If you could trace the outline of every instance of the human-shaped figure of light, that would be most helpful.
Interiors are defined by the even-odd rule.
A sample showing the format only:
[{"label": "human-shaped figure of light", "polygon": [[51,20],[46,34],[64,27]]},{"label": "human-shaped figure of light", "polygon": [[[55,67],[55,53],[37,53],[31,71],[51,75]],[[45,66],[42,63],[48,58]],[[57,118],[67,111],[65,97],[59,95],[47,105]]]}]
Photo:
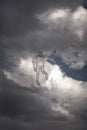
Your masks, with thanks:
[{"label": "human-shaped figure of light", "polygon": [[45,62],[47,57],[53,57],[53,56],[55,52],[54,50],[53,53],[49,56],[47,56],[43,55],[42,51],[38,51],[40,52],[34,57],[33,62],[33,67],[35,72],[36,70],[36,81],[39,86],[40,84],[39,78],[40,74],[40,73],[44,74],[46,81],[48,78],[48,74],[45,69]]}]

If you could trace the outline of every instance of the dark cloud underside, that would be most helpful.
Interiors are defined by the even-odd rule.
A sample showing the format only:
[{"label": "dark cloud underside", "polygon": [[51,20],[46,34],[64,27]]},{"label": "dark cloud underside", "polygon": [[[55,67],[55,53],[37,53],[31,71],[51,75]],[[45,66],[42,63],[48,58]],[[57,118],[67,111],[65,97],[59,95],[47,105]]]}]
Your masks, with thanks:
[{"label": "dark cloud underside", "polygon": [[83,42],[79,41],[76,36],[77,35],[72,35],[66,28],[52,31],[48,31],[46,27],[36,16],[38,13],[42,13],[49,9],[71,8],[71,12],[77,8],[78,6],[82,4],[80,0],[25,0],[1,0],[0,3],[0,130],[49,130],[47,129],[54,130],[86,130],[87,128],[86,124],[87,122],[87,110],[82,110],[81,114],[79,115],[79,119],[75,119],[75,121],[70,120],[68,119],[64,116],[59,113],[57,117],[57,113],[52,113],[49,99],[43,95],[42,91],[34,88],[26,88],[26,86],[23,87],[23,88],[19,85],[8,79],[5,78],[7,77],[3,74],[3,70],[11,70],[11,71],[19,64],[20,60],[21,57],[25,57],[28,55],[27,52],[36,53],[39,49],[43,49],[45,51],[56,49],[64,47],[65,48],[67,47],[66,43],[70,43],[71,47],[76,45],[76,43],[82,45],[78,48],[85,48],[87,47],[86,40],[86,35],[85,33]]},{"label": "dark cloud underside", "polygon": [[81,5],[81,0],[74,1],[68,0],[45,0],[47,1],[40,0],[34,1],[36,0],[32,0],[26,1],[28,0],[22,1],[24,0],[20,1],[22,0],[15,1],[11,0],[13,1],[7,1],[3,0],[5,1],[0,1],[1,4],[0,5],[1,6],[0,9],[0,17],[1,21],[0,24],[1,28],[0,33],[2,35],[9,36],[13,36],[23,34],[29,30],[38,29],[39,27],[39,29],[43,28],[39,22],[38,24],[38,20],[34,18],[34,16],[37,12],[38,13],[45,11],[47,9],[52,8],[56,8],[67,7],[74,8],[78,6],[79,5]]}]

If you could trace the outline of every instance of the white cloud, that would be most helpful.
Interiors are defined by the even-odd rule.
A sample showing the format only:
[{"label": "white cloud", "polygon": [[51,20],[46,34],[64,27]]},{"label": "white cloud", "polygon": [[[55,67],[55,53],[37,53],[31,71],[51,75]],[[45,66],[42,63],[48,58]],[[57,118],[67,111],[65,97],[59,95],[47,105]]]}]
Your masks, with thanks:
[{"label": "white cloud", "polygon": [[73,19],[77,20],[86,21],[87,15],[87,10],[85,9],[81,6],[77,7],[77,8],[73,13],[72,18],[73,16]]},{"label": "white cloud", "polygon": [[[66,76],[62,71],[59,66],[50,64],[51,63],[46,62],[46,66],[45,66],[47,73],[48,71],[49,77],[47,81],[46,81],[41,73],[40,80],[41,86],[38,86],[36,83],[35,77],[35,73],[33,69],[32,62],[32,58],[24,59],[21,58],[20,61],[20,63],[16,69],[12,72],[4,71],[4,73],[8,79],[9,79],[19,84],[23,87],[25,86],[27,87],[31,87],[29,86],[33,85],[37,87],[47,88],[46,91],[43,91],[45,97],[46,96],[49,100],[52,98],[56,98],[57,102],[56,103],[51,101],[51,106],[53,111],[59,112],[63,114],[68,117],[72,117],[71,115],[71,111],[73,114],[73,108],[75,104],[75,106],[78,110],[82,107],[84,107],[85,101],[84,103],[85,98],[87,98],[86,94],[87,92],[87,88],[86,90],[87,83],[81,82],[82,81],[77,81],[71,78]],[[78,107],[79,105],[80,107],[80,108]],[[84,88],[85,86],[85,90]]]},{"label": "white cloud", "polygon": [[74,118],[74,116],[66,109],[62,107],[58,104],[54,105],[53,103],[52,110],[53,110],[57,112],[60,112],[69,118]]},{"label": "white cloud", "polygon": [[52,21],[52,22],[56,23],[54,22],[59,19],[59,18],[64,19],[67,17],[67,12],[68,14],[69,9],[64,9],[66,10],[62,9],[58,9],[54,10],[49,10],[46,12],[42,14],[36,16],[41,20],[43,19],[44,21],[42,22],[47,23],[48,23]]},{"label": "white cloud", "polygon": [[58,29],[56,28],[61,26],[61,28],[65,27],[63,26],[64,22],[66,19],[69,12],[69,9],[64,9],[66,10],[62,9],[57,9],[55,10],[48,10],[45,12],[41,14],[36,15],[37,18],[46,25],[47,25],[49,29]]},{"label": "white cloud", "polygon": [[62,8],[63,9],[48,10],[47,11],[37,15],[36,17],[43,23],[49,28],[47,29],[55,30],[55,29],[57,30],[58,28],[62,28],[62,29],[66,27],[68,30],[69,28],[69,31],[77,35],[79,39],[79,40],[83,40],[83,36],[84,34],[85,28],[87,25],[87,10],[85,9],[81,6],[78,6],[80,7],[76,7],[78,8],[72,12],[69,8],[64,9]]}]

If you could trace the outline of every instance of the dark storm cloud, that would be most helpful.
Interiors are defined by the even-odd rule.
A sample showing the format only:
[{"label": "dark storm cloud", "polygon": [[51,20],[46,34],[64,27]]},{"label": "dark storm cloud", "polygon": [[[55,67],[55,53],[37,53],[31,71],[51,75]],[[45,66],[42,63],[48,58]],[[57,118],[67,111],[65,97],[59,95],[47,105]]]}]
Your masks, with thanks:
[{"label": "dark storm cloud", "polygon": [[66,117],[60,114],[59,115],[57,118],[53,113],[51,109],[51,105],[49,99],[49,97],[45,96],[44,95],[42,89],[38,88],[33,87],[35,86],[25,87],[27,86],[22,87],[19,85],[10,80],[7,79],[5,75],[4,75],[2,71],[0,74],[0,116],[3,117],[8,117],[17,120],[28,121],[33,122],[31,121],[46,120],[51,120],[55,119],[62,120],[60,119],[65,120],[66,118]]},{"label": "dark storm cloud", "polygon": [[12,49],[16,51],[19,50],[19,51],[23,50],[21,51],[25,50],[27,51],[29,50],[34,52],[40,49],[43,50],[49,50],[51,49],[52,51],[52,48],[56,48],[56,50],[59,46],[59,49],[67,47],[67,44],[73,45],[71,44],[75,45],[76,42],[78,42],[72,34],[66,30],[62,30],[61,32],[61,30],[55,31],[41,30],[43,31],[32,31],[23,36],[18,37],[8,38],[3,37],[2,41],[1,45],[2,43],[3,48],[6,48],[6,46],[9,52],[9,48],[10,50],[11,48],[10,53]]},{"label": "dark storm cloud", "polygon": [[37,51],[43,48],[45,50],[49,50],[51,49],[50,48],[57,48],[61,45],[64,46],[64,44],[67,44],[68,40],[71,44],[71,42],[76,43],[78,42],[76,36],[71,34],[70,33],[66,28],[61,31],[59,28],[58,31],[55,32],[55,31],[50,32],[46,30],[46,26],[37,18],[36,19],[36,14],[43,12],[48,9],[63,8],[68,8],[68,7],[72,9],[77,7],[77,6],[81,5],[81,0],[74,1],[68,0],[45,0],[47,1],[40,0],[34,1],[36,0],[32,0],[26,1],[28,0],[22,1],[13,1],[9,0],[8,2],[4,0],[5,1],[1,1],[0,16],[1,22],[0,26],[1,26],[0,34],[0,38],[1,50],[4,51],[5,54],[8,49],[8,51],[15,50],[20,53],[20,50]]},{"label": "dark storm cloud", "polygon": [[[4,1],[0,1],[0,71],[0,124],[0,129],[3,130],[35,130],[42,129],[40,130],[48,129],[53,130],[55,127],[55,130],[57,129],[62,130],[68,129],[73,130],[81,130],[86,129],[86,124],[81,121],[83,120],[72,122],[71,122],[64,117],[59,115],[59,117],[56,116],[52,114],[50,110],[50,105],[48,101],[44,103],[43,97],[39,94],[41,94],[38,90],[22,88],[17,84],[11,81],[6,79],[5,75],[2,72],[3,69],[11,69],[11,67],[16,65],[19,61],[20,57],[24,56],[28,50],[29,51],[34,52],[42,48],[45,50],[49,50],[60,46],[60,48],[68,41],[73,43],[78,42],[78,40],[71,36],[71,35],[66,29],[62,32],[63,31],[57,31],[51,32],[47,31],[45,26],[35,17],[36,14],[44,11],[50,8],[54,8],[69,7],[74,10],[77,6],[81,5],[81,0],[44,0],[11,0],[5,1],[7,0],[2,0]],[[57,45],[54,48],[54,44]],[[86,122],[87,118],[85,118],[85,122]],[[46,97],[45,100],[46,101]]]},{"label": "dark storm cloud", "polygon": [[41,102],[40,96],[40,92],[37,90],[36,92],[36,90],[32,88],[33,89],[28,89],[25,87],[23,88],[9,80],[8,81],[2,72],[0,75],[0,114],[1,116],[5,116],[14,118],[22,120],[26,120],[30,121],[34,120],[38,119],[37,120],[41,118],[39,117],[46,118],[44,117],[50,114],[47,114],[49,110],[49,106],[47,105],[43,105]]},{"label": "dark storm cloud", "polygon": [[[74,43],[78,42],[75,37],[75,41],[73,38],[76,36],[72,36],[68,30],[59,30],[56,32],[48,32],[46,29],[45,25],[36,18],[35,15],[39,13],[43,12],[48,9],[52,8],[52,9],[64,7],[66,8],[69,7],[72,9],[77,7],[77,6],[81,5],[81,0],[76,0],[78,1],[72,0],[74,1],[68,0],[45,0],[47,1],[40,0],[34,1],[36,0],[28,0],[30,1],[24,0],[20,1],[22,0],[15,1],[11,0],[7,1],[5,0],[1,1],[0,2],[0,20],[1,18],[0,26],[1,30],[0,31],[0,53],[3,60],[4,57],[3,67],[6,62],[5,60],[7,57],[8,53],[10,53],[14,51],[16,57],[18,52],[20,56],[21,55],[21,51],[37,51],[43,48],[45,50],[49,50],[52,48],[57,48],[60,46],[65,46],[63,45],[69,41]],[[50,49],[49,47],[50,45]],[[23,55],[23,52],[22,53]]]},{"label": "dark storm cloud", "polygon": [[74,8],[78,6],[79,5],[81,5],[81,0],[74,1],[68,0],[45,0],[47,1],[40,0],[34,1],[36,0],[32,0],[26,1],[28,0],[23,1],[19,0],[14,1],[9,0],[8,2],[4,0],[0,2],[1,3],[0,14],[1,24],[0,22],[1,28],[0,33],[1,35],[12,36],[23,34],[28,31],[31,30],[39,28],[39,29],[44,27],[39,23],[38,24],[38,20],[34,18],[34,16],[35,14],[46,10],[46,9],[60,7],[68,7],[73,8],[74,6]]},{"label": "dark storm cloud", "polygon": [[84,122],[77,119],[76,123],[75,121],[68,121],[70,120],[62,121],[53,121],[55,120],[49,121],[45,120],[44,122],[42,121],[36,122],[38,121],[31,123],[33,122],[26,122],[15,120],[11,120],[10,118],[4,117],[0,117],[0,129],[3,130],[16,130],[14,129],[19,130],[40,130],[38,129],[44,130],[44,129],[46,130],[51,129],[49,130],[54,130],[55,127],[55,130],[68,130],[66,129],[75,130],[86,130],[87,128],[86,123],[84,123]]},{"label": "dark storm cloud", "polygon": [[54,130],[55,127],[55,130],[68,130],[66,129],[75,130],[83,130],[87,129],[87,128],[86,124],[87,120],[86,114],[87,112],[85,109],[84,112],[80,114],[79,118],[73,119],[75,120],[70,120],[66,118],[59,116],[57,118],[57,114],[56,112],[53,116],[50,110],[49,112],[49,108],[47,103],[43,105],[43,104],[39,97],[39,92],[35,92],[34,90],[31,91],[30,89],[22,88],[18,85],[9,80],[6,79],[4,75],[0,73],[0,129],[3,130],[36,130],[40,129],[42,130],[46,129]]},{"label": "dark storm cloud", "polygon": [[29,89],[25,87],[25,88],[20,87],[19,85],[14,83],[11,81],[6,79],[5,75],[2,73],[0,73],[0,129],[3,130],[12,130],[16,129],[30,130],[35,130],[40,128],[42,129],[44,125],[44,121],[46,124],[45,124],[46,129],[50,127],[46,125],[48,124],[47,122],[53,123],[54,125],[54,121],[59,120],[64,122],[64,121],[66,118],[60,115],[58,117],[53,114],[52,113],[52,112],[49,105],[50,105],[49,102],[45,101],[47,100],[46,98],[44,102],[41,92],[41,91],[36,90],[32,88],[31,90],[29,87]]}]

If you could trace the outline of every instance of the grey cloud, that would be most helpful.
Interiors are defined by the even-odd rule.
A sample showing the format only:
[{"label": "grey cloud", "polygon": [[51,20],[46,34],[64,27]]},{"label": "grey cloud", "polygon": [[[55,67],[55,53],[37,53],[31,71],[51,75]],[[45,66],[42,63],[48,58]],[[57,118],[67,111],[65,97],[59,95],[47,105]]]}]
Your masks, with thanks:
[{"label": "grey cloud", "polygon": [[[74,120],[72,119],[70,120],[68,119],[63,115],[59,112],[55,112],[51,111],[51,104],[49,103],[53,103],[56,104],[56,100],[54,95],[53,98],[50,92],[50,94],[46,90],[44,94],[42,89],[27,88],[25,87],[23,88],[19,85],[15,83],[10,80],[6,79],[5,75],[2,73],[0,73],[0,129],[4,130],[17,129],[31,130],[46,129],[51,129],[53,130],[55,126],[55,129],[65,130],[66,129],[78,129],[82,130],[87,128],[86,123],[87,119],[85,115],[86,115],[86,111],[82,111],[87,107],[86,104],[84,109],[84,102],[83,104],[77,103],[76,102],[75,107],[71,108],[73,107],[71,105],[70,111],[75,113],[76,114],[76,118]],[[73,103],[72,101],[71,104]],[[57,102],[58,104],[58,101]]]},{"label": "grey cloud", "polygon": [[[53,130],[55,127],[55,130],[57,129],[62,130],[68,129],[73,130],[80,130],[87,129],[86,123],[87,121],[86,115],[86,111],[82,112],[79,112],[78,117],[80,119],[74,119],[76,120],[72,121],[68,119],[60,113],[54,113],[50,109],[51,102],[55,102],[55,99],[48,99],[51,98],[47,95],[42,93],[42,90],[35,89],[34,86],[31,90],[31,87],[29,88],[24,87],[24,88],[10,80],[7,80],[5,76],[2,72],[3,69],[11,69],[11,67],[15,67],[20,61],[20,57],[24,57],[29,56],[30,52],[36,52],[41,49],[45,51],[50,51],[54,49],[55,47],[58,51],[63,49],[68,47],[67,46],[79,46],[79,42],[76,36],[72,36],[72,35],[68,30],[64,29],[65,30],[52,31],[48,31],[46,28],[35,16],[38,13],[43,12],[47,9],[52,8],[70,7],[73,11],[77,6],[81,4],[81,0],[72,0],[74,1],[68,0],[45,0],[47,1],[39,0],[36,1],[34,0],[25,1],[21,0],[16,1],[8,0],[9,1],[4,0],[0,2],[0,29],[1,27],[0,34],[0,129],[3,130],[12,130],[16,129],[20,130],[29,130],[48,129]],[[80,42],[81,48],[85,46],[87,48],[85,40],[82,45]],[[86,39],[85,36],[84,39]]]},{"label": "grey cloud", "polygon": [[45,113],[44,114],[43,118],[49,109],[48,105],[44,105],[41,103],[41,99],[39,93],[40,92],[33,89],[22,88],[17,84],[16,84],[11,81],[6,79],[4,75],[2,74],[0,82],[0,115],[5,116],[17,118],[21,118],[19,117],[24,116],[24,120],[28,115],[28,120],[34,120],[35,118],[39,119],[41,114]]},{"label": "grey cloud", "polygon": [[32,0],[26,1],[28,0],[23,1],[25,0],[19,1],[21,0],[15,1],[13,1],[9,0],[7,3],[5,0],[2,2],[1,0],[0,18],[1,16],[1,29],[0,33],[2,37],[2,35],[11,36],[18,35],[26,33],[27,31],[39,28],[43,28],[42,24],[39,23],[37,19],[34,18],[35,14],[38,14],[36,13],[41,12],[47,9],[52,8],[57,8],[66,6],[65,7],[71,6],[69,7],[72,8],[76,7],[81,4],[81,0],[79,0],[75,1],[75,0],[71,2],[70,0],[64,0],[66,1],[62,0],[63,1],[59,0],[49,0],[51,1],[47,0],[46,1],[40,0],[36,1]]},{"label": "grey cloud", "polygon": [[86,123],[83,123],[83,121],[78,119],[75,121],[68,121],[70,120],[62,121],[53,121],[55,120],[49,121],[45,120],[44,122],[42,121],[36,122],[38,121],[31,123],[33,122],[25,122],[16,120],[12,120],[8,118],[2,117],[0,117],[0,128],[3,130],[13,130],[11,129],[16,130],[14,129],[19,130],[36,130],[40,129],[42,130],[46,129],[46,130],[48,129],[53,130],[55,127],[55,130],[65,130],[69,129],[74,130],[72,129],[77,130],[83,130],[87,129]]},{"label": "grey cloud", "polygon": [[[34,94],[37,95],[37,93],[35,94],[34,90],[33,93],[29,92],[28,89],[21,88],[17,85],[11,82],[12,81],[6,81],[5,77],[4,80],[5,82],[2,87],[2,92],[0,86],[0,93],[2,93],[0,97],[2,96],[2,98],[0,101],[0,112],[3,112],[1,113],[0,114],[0,129],[5,130],[10,130],[14,129],[21,130],[36,130],[40,129],[44,130],[45,129],[49,129],[53,130],[55,127],[55,130],[59,129],[60,130],[65,130],[69,129],[73,130],[82,130],[87,128],[86,123],[87,120],[85,116],[83,115],[86,115],[86,112],[82,113],[79,113],[80,116],[77,116],[79,117],[73,120],[70,120],[61,116],[56,113],[53,114],[46,109],[48,109],[46,106],[48,104],[45,104],[45,106],[46,108],[45,109],[41,102],[37,101],[41,99],[38,98],[38,96],[34,96]],[[1,104],[3,108],[1,111]],[[9,82],[9,84],[8,84],[7,82]],[[7,86],[6,86],[7,84],[9,85]],[[3,88],[4,85],[4,90]],[[14,86],[15,85],[17,86]]]},{"label": "grey cloud", "polygon": [[36,52],[34,51],[38,52],[39,49],[40,51],[40,49],[45,51],[46,50],[51,50],[55,48],[58,50],[63,49],[61,50],[68,48],[68,47],[73,45],[74,47],[75,43],[77,47],[78,45],[78,40],[73,36],[72,35],[69,31],[68,33],[68,30],[60,30],[60,29],[57,31],[50,31],[46,30],[38,31],[40,30],[30,32],[23,36],[10,38],[2,37],[1,40],[3,49],[4,48],[8,47],[7,49],[11,51],[10,49],[15,50],[19,50],[19,51],[23,50],[27,51],[30,50],[32,52]]},{"label": "grey cloud", "polygon": [[[84,41],[82,42],[78,41],[78,40],[75,35],[73,35],[67,30],[60,30],[60,29],[57,31],[40,30],[29,32],[23,36],[13,37],[12,38],[6,37],[2,37],[1,40],[1,58],[2,56],[1,62],[2,60],[1,64],[3,67],[4,68],[8,68],[12,66],[14,66],[18,64],[20,60],[20,57],[30,56],[30,53],[38,53],[39,50],[41,50],[45,52],[49,52],[54,50],[56,49],[62,57],[63,54],[65,58],[67,63],[70,63],[70,66],[78,69],[82,67],[86,64],[86,50],[87,52],[86,46],[86,42]],[[76,54],[75,56],[76,52],[79,51],[79,56],[81,52],[84,52],[84,55],[83,53],[81,57],[80,55],[79,58]],[[82,62],[85,64],[81,64],[79,68],[79,62],[82,63]],[[73,48],[73,55],[72,53],[72,49],[69,49],[69,47]],[[8,65],[7,63],[8,61]],[[74,62],[75,61],[77,62]]]},{"label": "grey cloud", "polygon": [[[36,1],[32,0],[26,1],[28,0],[22,1],[13,1],[9,0],[7,3],[5,0],[2,2],[1,0],[1,4],[0,13],[1,21],[0,26],[1,24],[0,39],[0,49],[1,51],[0,52],[2,64],[1,66],[5,66],[6,67],[10,66],[11,68],[11,64],[9,63],[6,66],[7,59],[9,61],[8,57],[11,55],[13,56],[12,59],[16,55],[17,58],[19,56],[17,55],[23,56],[27,55],[26,53],[30,52],[34,52],[42,49],[45,51],[51,50],[56,48],[58,50],[62,49],[60,48],[65,48],[68,46],[76,45],[78,46],[79,42],[76,36],[71,34],[66,28],[62,30],[60,29],[57,30],[59,31],[48,31],[45,26],[45,25],[40,22],[35,16],[37,14],[41,12],[43,12],[47,9],[52,8],[70,7],[71,9],[75,8],[81,4],[81,0],[73,1],[71,3],[71,0],[61,0],[63,1],[57,0],[50,0],[45,1],[41,0]],[[81,42],[81,46],[86,46],[85,40],[82,44]],[[3,58],[4,60],[4,61],[2,60]]]},{"label": "grey cloud", "polygon": [[[87,83],[77,81],[70,78],[65,75],[65,77],[63,77],[64,73],[60,70],[61,71],[56,70],[56,77],[54,78],[52,83],[49,79],[48,82],[49,83],[46,87],[47,89],[45,92],[45,86],[43,82],[41,82],[41,87],[38,88],[41,89],[42,89],[42,93],[43,97],[42,98],[46,97],[45,101],[46,99],[49,103],[51,110],[53,106],[54,111],[57,110],[59,114],[60,112],[62,116],[63,115],[67,116],[66,116],[71,117],[79,112],[80,112],[80,110],[87,107],[86,105],[85,107],[86,100],[85,102],[86,94],[86,89]],[[25,66],[24,64],[20,69],[20,67],[15,69],[13,73],[9,72],[5,72],[6,77],[11,80],[21,85],[21,87],[27,86],[25,87],[30,87],[30,84],[35,84],[36,88],[38,87],[34,78],[35,73],[34,72],[32,66],[30,69],[28,65],[27,69],[26,66],[30,61],[27,59],[25,60],[24,61]],[[53,76],[48,69],[47,72],[49,73],[49,77],[50,79],[50,75],[54,77],[55,73],[55,69],[57,66],[58,65],[54,65],[53,67],[54,69],[53,74]],[[25,77],[19,74],[21,73],[26,75],[26,77]],[[30,80],[30,75],[33,78],[31,79]],[[57,76],[59,79],[57,83]],[[51,91],[51,86],[53,86],[53,88]],[[67,87],[69,86],[69,88],[68,89],[64,89],[67,88]],[[49,66],[50,69],[51,65],[51,63]],[[61,80],[62,78],[62,82],[61,84]]]}]

